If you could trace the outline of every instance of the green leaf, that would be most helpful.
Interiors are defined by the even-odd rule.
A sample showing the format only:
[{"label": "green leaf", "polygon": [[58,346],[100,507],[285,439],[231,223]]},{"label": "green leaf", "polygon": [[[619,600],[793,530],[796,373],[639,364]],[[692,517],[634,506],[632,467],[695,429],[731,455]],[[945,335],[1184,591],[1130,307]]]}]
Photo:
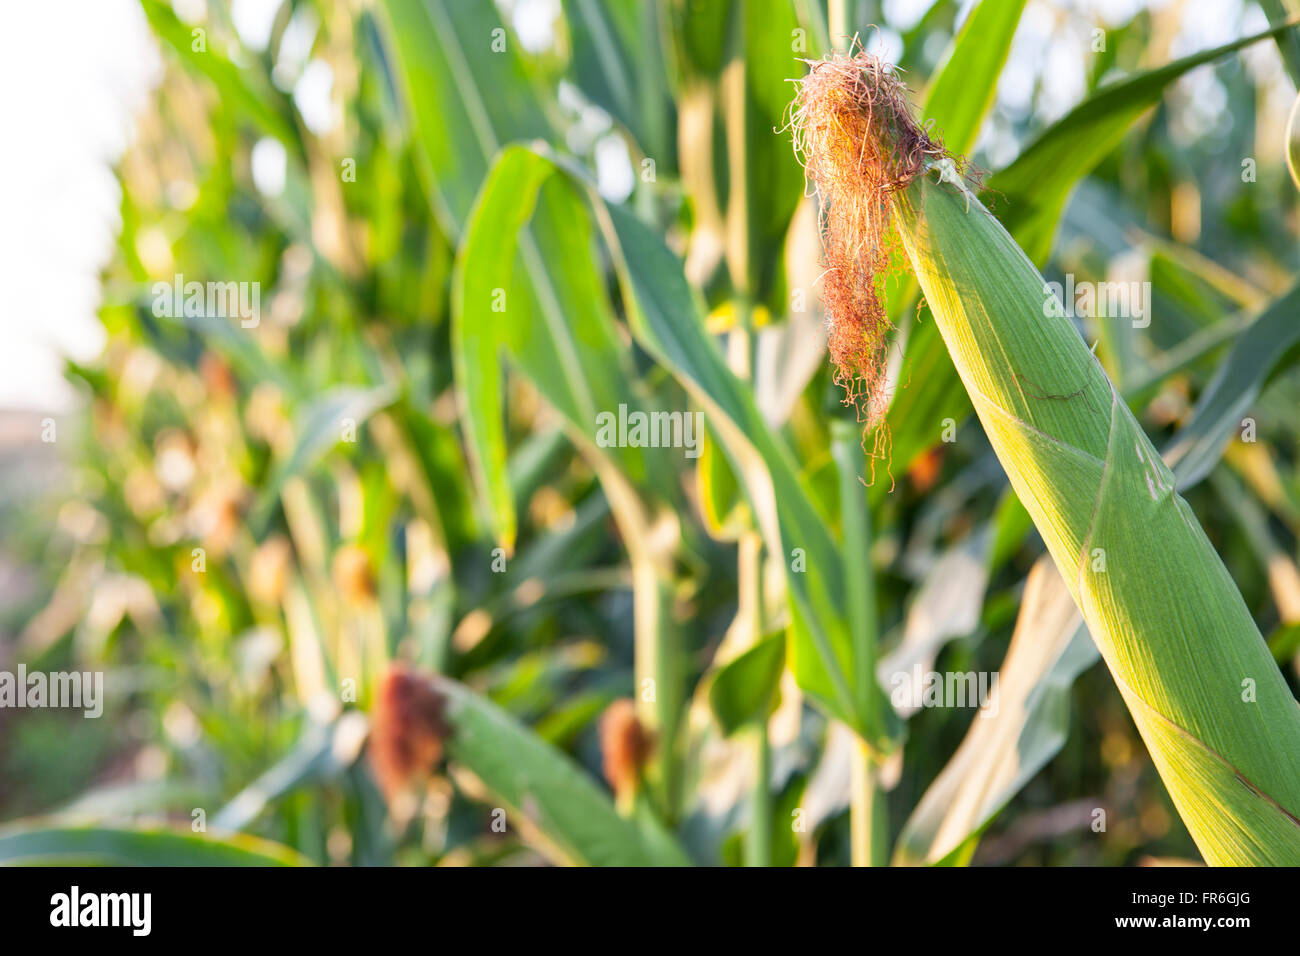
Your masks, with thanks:
[{"label": "green leaf", "polygon": [[1010,488],[1005,488],[993,518],[994,536],[990,549],[989,572],[992,577],[1011,558],[1033,527],[1032,520],[1022,503]]},{"label": "green leaf", "polygon": [[845,614],[851,635],[854,667],[853,684],[858,695],[857,704],[864,713],[885,705],[875,702],[881,697],[877,679],[877,656],[880,624],[877,606],[877,588],[871,556],[872,546],[871,515],[861,477],[867,466],[860,426],[854,418],[838,417],[831,424],[831,451],[839,481],[839,498],[841,549],[847,586]]},{"label": "green leaf", "polygon": [[13,865],[112,866],[287,866],[310,865],[308,861],[289,848],[269,841],[242,835],[233,836],[197,835],[188,830],[57,825],[38,820],[28,820],[0,829],[0,863]]},{"label": "green leaf", "polygon": [[[587,188],[587,199],[612,256],[623,290],[633,336],[680,382],[705,411],[747,493],[770,550],[786,557],[796,634],[808,637],[810,654],[796,655],[795,673],[809,678],[806,688],[838,716],[875,741],[883,736],[881,716],[861,713],[854,703],[851,674],[851,643],[843,617],[843,570],[835,543],[801,483],[788,451],[766,426],[751,394],[729,370],[714,341],[703,332],[698,303],[686,282],[680,261],[664,246],[662,238],[621,207],[606,205],[581,173],[574,173],[567,162],[517,146],[506,149],[481,202],[526,208],[544,178],[565,171],[572,182]],[[794,549],[798,549],[800,570],[793,570]],[[477,280],[466,267],[466,283]],[[506,190],[508,198],[497,198],[497,190]],[[487,259],[482,259],[485,271],[492,268]],[[483,243],[501,241],[484,236]]]},{"label": "green leaf", "polygon": [[843,616],[845,579],[838,548],[797,475],[788,451],[769,430],[748,390],[731,374],[714,341],[704,334],[698,310],[679,263],[657,235],[625,210],[602,204],[596,208],[629,302],[629,321],[636,340],[673,374],[703,407],[743,483],[769,552],[780,555],[787,574],[795,641],[791,652],[792,668],[801,686],[833,715],[845,721],[872,743],[883,746],[888,734],[883,714],[861,713],[855,702],[851,639]]},{"label": "green leaf", "polygon": [[[1293,83],[1300,84],[1300,34],[1291,33],[1277,35],[1276,42],[1284,63]],[[1271,24],[1279,24],[1291,19],[1283,0],[1260,0],[1260,5]]]},{"label": "green leaf", "polygon": [[644,2],[610,5],[587,0],[564,0],[564,11],[573,51],[570,69],[575,83],[591,101],[602,108],[636,135],[641,122],[637,112],[635,62],[630,52],[636,49],[640,11],[649,5]]},{"label": "green leaf", "polygon": [[[673,501],[678,494],[665,453],[651,454],[639,447],[602,447],[596,442],[600,415],[620,416],[620,405],[634,412],[642,404],[629,385],[637,377],[613,324],[613,311],[596,268],[590,217],[576,189],[528,151],[515,147],[506,149],[485,183],[470,220],[453,279],[453,354],[457,379],[467,396],[462,411],[476,475],[485,491],[501,541],[513,543],[515,515],[506,467],[500,360],[505,355],[528,376],[569,422],[568,434],[587,452],[610,457],[634,485]],[[512,264],[523,258],[535,283],[530,287],[517,282]]]},{"label": "green leaf", "polygon": [[[495,168],[493,182],[484,182],[501,144],[515,138],[544,137],[550,132],[540,103],[510,43],[503,54],[491,51],[491,35],[501,25],[491,4],[450,4],[442,0],[387,0],[391,46],[395,48],[422,155],[439,210],[452,234],[466,233],[453,280],[453,363],[465,399],[461,409],[474,473],[500,542],[513,548],[517,520],[507,474],[501,358],[506,351],[571,423],[570,438],[594,433],[598,413],[634,404],[627,387],[634,374],[608,320],[609,306],[593,263],[588,219],[573,214],[572,188],[562,183],[544,184],[547,176],[535,174],[515,184],[509,177],[529,172],[508,159]],[[619,449],[620,459],[634,481],[647,481],[673,497],[675,485],[646,463],[640,449]]]},{"label": "green leaf", "polygon": [[716,75],[723,65],[734,0],[662,0],[669,4],[674,50],[681,79],[688,80]]},{"label": "green leaf", "polygon": [[1230,436],[1242,427],[1242,421],[1259,395],[1266,381],[1276,368],[1285,367],[1285,360],[1300,343],[1300,283],[1265,309],[1238,338],[1198,402],[1191,420],[1179,430],[1164,450],[1163,457],[1172,468],[1180,490],[1184,491],[1204,478],[1218,461]]},{"label": "green leaf", "polygon": [[1300,187],[1300,97],[1297,97],[1288,119],[1284,139],[1285,159],[1289,173],[1298,190]]},{"label": "green leaf", "polygon": [[1271,634],[1268,640],[1270,650],[1278,664],[1284,664],[1300,653],[1300,622],[1283,623]]},{"label": "green leaf", "polygon": [[711,433],[706,425],[696,472],[702,516],[711,535],[719,540],[734,540],[749,524],[748,513],[738,481],[716,438]]},{"label": "green leaf", "polygon": [[825,0],[794,0],[794,5],[799,18],[800,27],[805,31],[804,37],[808,49],[806,56],[810,59],[822,58],[832,47],[828,29],[827,13]]},{"label": "green leaf", "polygon": [[656,158],[661,173],[673,170],[670,128],[672,106],[660,44],[659,3],[647,0],[611,4],[597,0],[563,0],[573,51],[570,69],[575,84],[594,103],[601,107],[630,132],[646,155]]},{"label": "green leaf", "polygon": [[459,236],[491,162],[503,142],[518,138],[548,137],[549,126],[512,41],[499,53],[492,49],[494,30],[504,30],[494,4],[443,0],[384,0],[387,45],[395,55],[397,79],[414,127],[421,169],[442,228],[450,236]]},{"label": "green leaf", "polygon": [[[652,533],[651,516],[662,502],[678,511],[684,506],[674,457],[689,454],[622,440],[617,429],[633,413],[645,414],[631,357],[616,327],[594,243],[592,220],[579,188],[591,186],[583,171],[555,177],[556,167],[517,145],[506,149],[489,175],[472,215],[453,279],[453,354],[457,378],[465,392],[462,414],[477,479],[486,491],[497,536],[507,548],[513,547],[516,517],[505,461],[500,360],[505,355],[564,418],[567,434],[596,471],[633,565],[637,680],[653,679],[659,691],[645,718],[661,741],[657,776],[667,800],[672,801],[676,733],[682,694],[671,615],[670,536]],[[690,409],[673,411],[683,445],[694,422]],[[528,284],[517,281],[526,272]]]},{"label": "green leaf", "polygon": [[[787,306],[781,268],[786,234],[804,191],[804,174],[791,148],[788,135],[776,135],[774,131],[783,128],[791,89],[790,78],[805,73],[804,55],[793,50],[792,36],[799,24],[791,0],[748,0],[737,9],[743,17],[744,90],[742,103],[724,79],[723,95],[733,94],[726,102],[729,152],[741,150],[741,157],[731,156],[731,199],[728,210],[728,255],[734,273],[744,268],[743,289],[754,301],[767,302],[779,316]],[[739,119],[743,124],[743,140],[732,135],[731,126]],[[738,217],[742,212],[736,201],[743,202],[743,232]],[[736,245],[743,234],[744,252]]]},{"label": "green leaf", "polygon": [[645,841],[640,826],[618,814],[609,798],[580,767],[497,706],[453,680],[434,677],[432,686],[447,701],[446,716],[452,731],[446,745],[448,759],[470,769],[514,817],[543,834],[548,851],[558,862],[594,866],[673,866],[690,864],[678,845],[667,838]]},{"label": "green leaf", "polygon": [[965,155],[973,149],[983,122],[995,99],[998,78],[1004,67],[1026,0],[982,0],[966,19],[947,58],[939,68],[926,93],[924,115],[934,121],[935,129],[942,132],[945,147],[954,154]]},{"label": "green leaf", "polygon": [[[891,440],[890,463],[891,475],[895,480],[905,474],[915,460],[940,441],[949,419],[956,425],[964,421],[971,412],[970,401],[953,366],[937,327],[927,307],[918,311],[918,321],[913,323],[906,344],[899,384],[890,405],[887,420]],[[877,479],[870,488],[871,501],[878,502],[891,490],[893,481]]]},{"label": "green leaf", "polygon": [[713,713],[725,735],[729,736],[743,727],[766,719],[775,703],[780,679],[785,667],[786,636],[784,632],[776,632],[763,638],[718,669],[714,675],[708,691],[708,700]]}]

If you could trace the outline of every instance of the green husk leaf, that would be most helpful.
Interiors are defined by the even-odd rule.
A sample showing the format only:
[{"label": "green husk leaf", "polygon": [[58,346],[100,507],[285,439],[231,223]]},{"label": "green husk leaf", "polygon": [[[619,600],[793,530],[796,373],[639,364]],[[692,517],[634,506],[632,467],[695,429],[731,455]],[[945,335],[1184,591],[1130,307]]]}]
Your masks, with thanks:
[{"label": "green husk leaf", "polygon": [[1241,597],[1166,467],[1096,360],[1066,319],[1047,306],[1043,278],[995,218],[956,187],[922,176],[896,195],[893,211],[903,242],[958,371],[1012,485],[1033,518],[1119,687],[1180,813],[1208,862],[1215,864],[1300,863],[1300,711]]}]

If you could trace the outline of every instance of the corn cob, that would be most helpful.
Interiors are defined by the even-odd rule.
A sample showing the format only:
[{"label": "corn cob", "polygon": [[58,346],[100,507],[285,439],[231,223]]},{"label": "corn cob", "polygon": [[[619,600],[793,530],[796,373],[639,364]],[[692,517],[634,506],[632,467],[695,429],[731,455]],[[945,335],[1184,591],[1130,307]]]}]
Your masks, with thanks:
[{"label": "corn cob", "polygon": [[[1177,493],[1173,476],[1025,253],[969,190],[961,167],[910,115],[895,77],[864,53],[813,64],[793,113],[796,144],[828,210],[824,220],[828,269],[839,283],[857,283],[858,302],[867,301],[867,354],[880,352],[878,305],[872,305],[893,235],[898,237],[990,442],[1074,597],[1184,822],[1209,864],[1300,864],[1300,710],[1234,583],[1187,503]],[[855,296],[837,293],[827,304],[831,322],[843,326],[856,321],[835,309],[855,306]]]}]

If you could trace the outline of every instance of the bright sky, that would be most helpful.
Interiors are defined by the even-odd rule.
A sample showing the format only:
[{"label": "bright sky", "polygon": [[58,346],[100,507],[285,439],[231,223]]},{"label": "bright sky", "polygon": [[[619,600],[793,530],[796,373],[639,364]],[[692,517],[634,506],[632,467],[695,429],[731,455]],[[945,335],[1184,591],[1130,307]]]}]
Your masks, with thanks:
[{"label": "bright sky", "polygon": [[137,0],[26,0],[4,4],[0,25],[0,126],[5,132],[0,162],[0,408],[67,410],[75,395],[63,379],[60,354],[88,360],[101,351],[105,335],[96,317],[99,300],[98,270],[109,260],[119,226],[119,191],[109,165],[127,146],[131,113],[144,104],[151,81],[161,67]]}]

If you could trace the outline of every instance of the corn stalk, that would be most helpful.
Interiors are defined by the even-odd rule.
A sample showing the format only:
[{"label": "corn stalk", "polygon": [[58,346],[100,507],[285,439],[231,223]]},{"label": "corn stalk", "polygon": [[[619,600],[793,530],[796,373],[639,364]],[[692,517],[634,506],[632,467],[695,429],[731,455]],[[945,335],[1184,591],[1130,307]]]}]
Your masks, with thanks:
[{"label": "corn stalk", "polygon": [[1101,366],[1052,298],[1034,265],[1001,226],[939,159],[931,171],[892,194],[890,205],[895,225],[956,368],[1011,484],[1031,515],[1072,593],[1181,816],[1207,861],[1215,865],[1300,864],[1300,710],[1237,589],[1165,465]]}]

